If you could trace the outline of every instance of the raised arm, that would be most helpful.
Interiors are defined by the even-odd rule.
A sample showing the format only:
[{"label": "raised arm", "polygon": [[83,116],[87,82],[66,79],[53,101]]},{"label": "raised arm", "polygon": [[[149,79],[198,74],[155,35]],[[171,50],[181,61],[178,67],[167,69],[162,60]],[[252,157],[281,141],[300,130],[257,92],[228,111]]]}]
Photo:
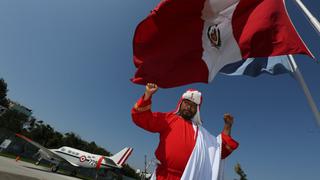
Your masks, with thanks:
[{"label": "raised arm", "polygon": [[222,159],[226,158],[228,156],[239,146],[238,142],[235,141],[231,136],[231,131],[234,119],[232,115],[227,113],[225,114],[224,115],[224,122],[225,122],[223,130],[221,135],[222,137]]},{"label": "raised arm", "polygon": [[146,89],[144,95],[144,101],[145,101],[151,98],[154,93],[156,93],[157,89],[158,91],[158,86],[156,84],[152,83],[148,83],[146,86]]},{"label": "raised arm", "polygon": [[225,125],[224,123],[223,133],[226,135],[231,136],[231,131],[234,119],[232,115],[228,113],[224,114],[224,119]]},{"label": "raised arm", "polygon": [[158,112],[154,113],[151,110],[151,99],[153,94],[158,90],[158,86],[155,84],[149,83],[146,85],[146,89],[144,94],[136,103],[132,109],[131,112],[133,122],[138,126],[148,131],[153,132],[160,132],[168,126],[165,116],[167,114]]}]

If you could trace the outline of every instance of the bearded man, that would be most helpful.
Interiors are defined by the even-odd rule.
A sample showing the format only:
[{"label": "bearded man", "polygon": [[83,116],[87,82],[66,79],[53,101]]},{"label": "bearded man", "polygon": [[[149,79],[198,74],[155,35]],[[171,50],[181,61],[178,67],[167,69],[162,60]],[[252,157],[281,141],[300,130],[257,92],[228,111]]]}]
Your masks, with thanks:
[{"label": "bearded man", "polygon": [[136,125],[152,133],[159,133],[160,137],[160,142],[154,154],[159,161],[152,179],[163,180],[177,180],[181,179],[200,180],[217,180],[223,178],[223,160],[228,156],[238,147],[238,143],[231,138],[231,130],[233,123],[233,117],[229,114],[224,114],[224,127],[222,133],[217,137],[212,136],[209,132],[202,127],[202,122],[200,116],[200,107],[202,100],[201,92],[192,89],[185,92],[178,103],[177,110],[170,112],[151,112],[151,100],[152,96],[158,89],[157,85],[152,83],[148,83],[144,94],[137,102],[134,106],[131,112],[133,121]]}]

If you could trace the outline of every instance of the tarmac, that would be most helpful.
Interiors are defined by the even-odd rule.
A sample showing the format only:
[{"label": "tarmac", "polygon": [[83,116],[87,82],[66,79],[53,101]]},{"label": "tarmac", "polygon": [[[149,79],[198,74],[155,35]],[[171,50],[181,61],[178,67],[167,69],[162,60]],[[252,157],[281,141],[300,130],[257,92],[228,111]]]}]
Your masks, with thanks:
[{"label": "tarmac", "polygon": [[57,173],[54,173],[50,171],[50,169],[41,166],[37,166],[31,163],[26,162],[22,161],[15,161],[15,159],[8,158],[6,157],[0,156],[0,180],[79,180],[79,178],[72,177]]}]

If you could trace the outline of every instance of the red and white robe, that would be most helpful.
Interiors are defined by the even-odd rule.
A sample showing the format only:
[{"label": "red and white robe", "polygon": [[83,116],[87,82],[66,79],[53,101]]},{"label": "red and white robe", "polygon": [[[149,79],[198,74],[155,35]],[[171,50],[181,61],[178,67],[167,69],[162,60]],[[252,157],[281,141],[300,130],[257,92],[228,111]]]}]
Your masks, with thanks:
[{"label": "red and white robe", "polygon": [[[156,170],[156,176],[157,180],[177,180],[181,178],[190,157],[194,149],[196,142],[197,136],[197,128],[194,127],[192,122],[184,119],[180,116],[173,112],[161,113],[163,112],[151,112],[151,99],[144,101],[142,96],[137,102],[131,112],[133,121],[136,125],[150,132],[155,133],[159,133],[160,137],[160,141],[155,153],[156,158],[160,161]],[[229,136],[221,133],[222,144],[221,149],[221,159],[226,158],[234,150],[238,147],[238,143]]]}]

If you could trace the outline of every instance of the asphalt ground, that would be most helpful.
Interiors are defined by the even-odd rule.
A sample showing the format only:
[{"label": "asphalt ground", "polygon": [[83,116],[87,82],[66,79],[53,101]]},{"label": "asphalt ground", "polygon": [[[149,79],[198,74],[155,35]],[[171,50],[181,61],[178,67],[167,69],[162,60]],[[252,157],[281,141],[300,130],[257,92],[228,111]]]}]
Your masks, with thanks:
[{"label": "asphalt ground", "polygon": [[62,174],[56,173],[51,172],[50,169],[43,167],[34,165],[34,164],[26,162],[20,161],[15,161],[15,159],[8,158],[6,157],[0,156],[0,180],[79,180],[78,178],[67,176]]}]

